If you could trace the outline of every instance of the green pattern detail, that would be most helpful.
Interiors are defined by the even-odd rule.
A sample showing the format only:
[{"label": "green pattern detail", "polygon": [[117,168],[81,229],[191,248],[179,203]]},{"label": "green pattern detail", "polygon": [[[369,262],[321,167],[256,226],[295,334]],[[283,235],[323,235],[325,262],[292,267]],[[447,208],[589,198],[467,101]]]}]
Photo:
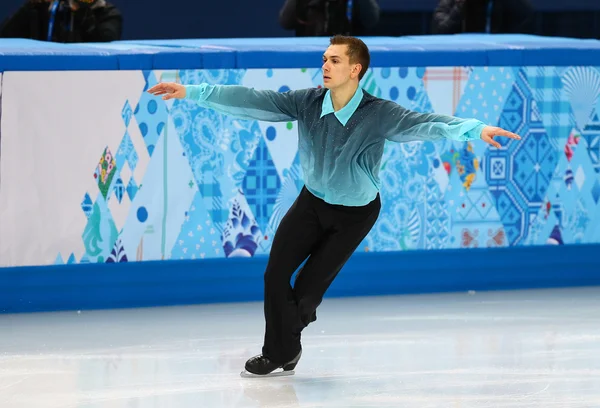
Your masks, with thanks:
[{"label": "green pattern detail", "polygon": [[90,261],[103,262],[109,255],[118,237],[118,231],[114,222],[110,214],[107,209],[102,209],[98,202],[101,198],[94,203],[93,210],[89,218],[82,236],[86,254]]},{"label": "green pattern detail", "polygon": [[97,168],[97,178],[98,186],[103,197],[106,199],[109,193],[112,181],[117,171],[116,161],[110,150],[106,147],[101,158]]},{"label": "green pattern detail", "polygon": [[366,73],[362,80],[362,88],[370,94],[377,97],[381,97],[381,90],[378,86],[376,82],[375,77],[372,70],[370,68]]}]

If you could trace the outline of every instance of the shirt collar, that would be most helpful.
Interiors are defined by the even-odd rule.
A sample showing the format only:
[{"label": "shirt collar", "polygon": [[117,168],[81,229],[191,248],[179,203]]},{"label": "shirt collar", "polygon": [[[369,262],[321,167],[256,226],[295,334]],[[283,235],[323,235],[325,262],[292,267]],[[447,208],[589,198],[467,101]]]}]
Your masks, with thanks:
[{"label": "shirt collar", "polygon": [[359,86],[356,91],[352,98],[343,108],[336,112],[335,113],[331,97],[331,91],[327,90],[323,101],[322,106],[321,118],[328,114],[333,113],[340,122],[345,126],[354,112],[355,112],[359,105],[363,97],[363,92],[361,87]]}]

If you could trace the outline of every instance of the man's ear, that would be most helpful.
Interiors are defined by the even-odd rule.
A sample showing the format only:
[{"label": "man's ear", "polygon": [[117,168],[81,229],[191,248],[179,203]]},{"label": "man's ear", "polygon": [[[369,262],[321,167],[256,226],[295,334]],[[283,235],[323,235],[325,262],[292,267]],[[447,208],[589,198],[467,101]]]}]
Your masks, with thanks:
[{"label": "man's ear", "polygon": [[358,63],[356,64],[355,64],[353,68],[351,73],[353,77],[358,77],[362,69],[362,65]]}]

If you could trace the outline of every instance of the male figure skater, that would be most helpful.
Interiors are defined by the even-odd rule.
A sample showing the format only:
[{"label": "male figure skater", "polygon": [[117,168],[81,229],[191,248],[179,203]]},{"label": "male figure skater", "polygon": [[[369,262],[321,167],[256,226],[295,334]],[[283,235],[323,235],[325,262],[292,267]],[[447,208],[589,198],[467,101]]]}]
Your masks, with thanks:
[{"label": "male figure skater", "polygon": [[[249,359],[242,374],[259,376],[292,374],[301,356],[301,331],[316,318],[316,311],[326,291],[340,270],[377,221],[381,205],[379,194],[379,173],[385,140],[403,142],[448,138],[459,141],[480,140],[500,148],[494,137],[499,136],[520,139],[517,135],[497,127],[487,126],[479,120],[410,111],[393,102],[372,96],[359,87],[359,82],[369,67],[370,57],[368,47],[358,37],[334,36],[324,54],[322,67],[324,87],[280,92],[243,87],[204,84],[183,86],[175,83],[160,83],[147,91],[154,95],[163,95],[163,99],[188,98],[201,106],[240,118],[268,121],[298,121],[298,146],[305,185],[296,200],[282,220],[275,234],[264,278],[264,310],[266,325],[262,354]],[[306,259],[292,289],[290,282],[292,275]]]}]

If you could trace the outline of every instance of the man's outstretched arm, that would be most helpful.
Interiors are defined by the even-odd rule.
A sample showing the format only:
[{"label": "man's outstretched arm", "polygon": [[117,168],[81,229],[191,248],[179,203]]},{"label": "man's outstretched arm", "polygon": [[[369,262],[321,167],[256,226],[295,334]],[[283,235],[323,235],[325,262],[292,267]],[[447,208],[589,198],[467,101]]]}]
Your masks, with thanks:
[{"label": "man's outstretched arm", "polygon": [[146,91],[154,95],[162,95],[164,100],[185,98],[195,102],[201,106],[212,109],[218,112],[243,119],[251,119],[275,122],[284,121],[292,121],[298,119],[299,105],[299,100],[302,96],[304,91],[296,91],[280,92],[268,90],[258,90],[238,85],[211,85],[207,84],[193,85],[183,85],[175,83],[160,83]]},{"label": "man's outstretched arm", "polygon": [[487,125],[476,119],[465,119],[452,116],[430,113],[420,113],[409,110],[393,102],[389,101],[384,104],[380,113],[380,120],[383,134],[387,140],[398,142],[423,141],[433,141],[445,139],[460,141],[480,140],[499,148],[500,144],[493,140],[497,135],[519,140],[520,136],[500,128]]}]

